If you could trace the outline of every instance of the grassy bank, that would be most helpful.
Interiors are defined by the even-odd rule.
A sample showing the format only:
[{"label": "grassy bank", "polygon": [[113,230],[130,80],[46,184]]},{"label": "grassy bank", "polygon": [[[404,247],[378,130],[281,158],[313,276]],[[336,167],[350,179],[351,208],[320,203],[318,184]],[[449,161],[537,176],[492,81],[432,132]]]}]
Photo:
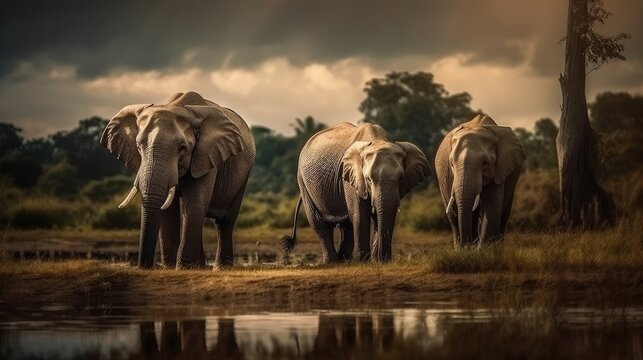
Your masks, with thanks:
[{"label": "grassy bank", "polygon": [[173,306],[177,305],[260,306],[286,306],[306,308],[322,307],[393,306],[413,301],[454,301],[479,303],[494,306],[515,306],[526,299],[545,298],[549,301],[577,302],[594,304],[639,301],[643,295],[641,271],[562,273],[491,272],[468,274],[439,273],[424,264],[354,265],[308,268],[273,268],[234,269],[222,271],[183,271],[163,270],[145,271],[125,266],[92,261],[67,261],[63,262],[40,262],[4,263],[0,269],[0,299],[6,307],[63,305],[82,308],[88,306]]},{"label": "grassy bank", "polygon": [[[0,301],[7,306],[30,304],[63,304],[78,306],[109,304],[160,305],[199,304],[293,304],[300,306],[350,307],[361,304],[397,304],[409,301],[451,300],[492,302],[497,304],[545,294],[547,298],[594,302],[609,301],[619,298],[640,303],[643,293],[643,246],[641,220],[631,218],[615,228],[603,231],[572,233],[509,233],[504,242],[479,249],[452,250],[450,233],[397,232],[394,244],[394,260],[391,264],[351,263],[328,266],[304,266],[299,263],[241,266],[219,271],[206,270],[178,271],[166,269],[140,270],[124,264],[84,260],[58,261],[12,261],[5,255],[0,262]],[[17,244],[40,248],[62,243],[69,247],[85,242],[94,246],[123,242],[135,246],[137,232],[32,232],[7,232],[2,245],[6,249]],[[235,245],[238,251],[281,251],[278,239],[285,230],[262,228],[240,229]],[[302,231],[296,253],[319,253],[319,245],[309,229]],[[206,235],[215,236],[209,229]]]}]

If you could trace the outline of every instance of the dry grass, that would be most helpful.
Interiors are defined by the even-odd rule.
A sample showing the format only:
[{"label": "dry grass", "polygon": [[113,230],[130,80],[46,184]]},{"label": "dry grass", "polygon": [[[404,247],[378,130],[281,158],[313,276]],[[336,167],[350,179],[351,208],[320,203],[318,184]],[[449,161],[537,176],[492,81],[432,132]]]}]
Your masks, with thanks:
[{"label": "dry grass", "polygon": [[446,247],[416,252],[399,261],[411,263],[426,263],[429,268],[437,272],[458,273],[500,271],[540,273],[544,272],[573,271],[577,272],[598,271],[643,271],[643,245],[641,221],[637,219],[623,222],[614,229],[596,232],[559,233],[509,233],[504,242],[476,249],[466,249],[458,252]]},{"label": "dry grass", "polygon": [[[499,303],[515,303],[540,291],[554,293],[548,299],[562,297],[592,301],[620,297],[639,301],[643,292],[643,246],[641,220],[637,218],[623,222],[614,229],[598,232],[576,233],[510,233],[503,243],[478,249],[455,251],[450,246],[450,234],[416,233],[402,229],[396,236],[395,260],[391,264],[355,263],[325,266],[258,265],[219,271],[205,270],[180,271],[161,269],[141,270],[125,265],[94,261],[13,262],[6,258],[0,259],[0,301],[9,306],[31,303],[61,303],[82,306],[90,304],[200,304],[205,303],[228,304],[297,304],[308,307],[321,306],[325,307],[394,304],[410,301],[474,299]],[[275,239],[285,231],[258,228],[239,231],[236,242],[250,246],[265,241],[278,248]],[[318,245],[307,229],[302,234],[302,247],[318,251]],[[74,234],[89,239],[97,233]],[[137,233],[122,232],[118,235],[129,236]],[[70,236],[62,231],[56,236]],[[115,236],[112,232],[101,235]]]},{"label": "dry grass", "polygon": [[136,305],[225,304],[261,304],[274,306],[294,303],[307,307],[323,306],[327,307],[398,304],[409,301],[473,299],[484,302],[492,300],[497,303],[518,297],[522,298],[546,289],[576,300],[585,298],[589,293],[600,293],[602,298],[611,297],[618,293],[621,298],[640,299],[642,278],[639,273],[615,276],[602,273],[579,273],[571,275],[496,272],[472,274],[449,274],[432,272],[427,266],[403,264],[378,265],[374,264],[307,268],[246,269],[242,268],[220,271],[208,271],[140,270],[126,266],[93,261],[67,261],[63,262],[30,262],[16,263],[4,262],[0,267],[0,299],[6,306],[22,306],[28,304],[64,304],[72,306],[97,306],[103,304]]}]

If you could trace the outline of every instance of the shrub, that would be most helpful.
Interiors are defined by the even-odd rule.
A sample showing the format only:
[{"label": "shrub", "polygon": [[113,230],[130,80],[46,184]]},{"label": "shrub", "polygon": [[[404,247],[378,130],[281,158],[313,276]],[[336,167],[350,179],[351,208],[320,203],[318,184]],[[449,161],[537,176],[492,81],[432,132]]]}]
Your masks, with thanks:
[{"label": "shrub", "polygon": [[400,226],[407,227],[413,230],[420,231],[449,230],[450,228],[445,212],[443,202],[438,187],[434,187],[414,193],[403,199],[398,216],[397,222]]},{"label": "shrub", "polygon": [[105,202],[112,198],[117,194],[120,194],[131,189],[134,180],[130,177],[122,175],[118,175],[116,176],[107,177],[99,180],[93,180],[83,187],[81,191],[81,195],[93,201]]},{"label": "shrub", "polygon": [[541,230],[554,227],[558,219],[559,203],[558,176],[557,169],[537,169],[535,170],[529,170],[522,174],[516,187],[512,210],[509,220],[509,227],[516,229],[528,229]]},{"label": "shrub", "polygon": [[[249,227],[262,225],[277,228],[286,228],[292,226],[293,217],[298,197],[290,197],[285,195],[272,193],[258,193],[254,194],[246,195],[243,201],[237,222],[237,226],[242,227]],[[302,206],[298,219],[298,226],[307,226],[307,220]]]},{"label": "shrub", "polygon": [[44,172],[38,181],[38,188],[47,194],[64,197],[71,197],[77,193],[78,189],[78,171],[74,166],[70,165],[66,158],[64,158],[57,163],[47,166]]},{"label": "shrub", "polygon": [[131,204],[124,208],[118,208],[118,206],[127,193],[119,193],[113,196],[111,200],[100,206],[93,218],[90,222],[92,227],[98,229],[137,229],[140,225],[140,203],[133,200]]},{"label": "shrub", "polygon": [[22,229],[47,229],[64,227],[76,224],[78,212],[76,204],[66,201],[51,197],[41,197],[37,198],[29,198],[23,200],[9,210],[9,216],[12,227]]}]

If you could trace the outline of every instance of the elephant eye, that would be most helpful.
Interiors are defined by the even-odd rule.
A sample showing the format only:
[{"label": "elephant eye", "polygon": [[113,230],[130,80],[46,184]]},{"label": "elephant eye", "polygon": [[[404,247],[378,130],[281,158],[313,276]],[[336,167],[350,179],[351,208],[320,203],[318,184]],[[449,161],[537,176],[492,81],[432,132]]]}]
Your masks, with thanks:
[{"label": "elephant eye", "polygon": [[181,144],[180,146],[179,144],[179,154],[180,156],[184,155],[187,149],[187,148],[185,144]]}]

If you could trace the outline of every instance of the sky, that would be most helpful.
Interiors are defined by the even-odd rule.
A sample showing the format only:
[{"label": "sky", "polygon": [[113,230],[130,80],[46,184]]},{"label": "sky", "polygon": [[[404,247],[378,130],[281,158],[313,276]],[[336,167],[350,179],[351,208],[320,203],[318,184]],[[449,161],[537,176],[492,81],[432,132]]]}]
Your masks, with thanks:
[{"label": "sky", "polygon": [[[18,125],[26,137],[42,136],[59,130],[72,129],[80,119],[96,115],[110,119],[124,106],[137,103],[160,103],[177,91],[194,90],[213,101],[237,111],[250,125],[263,125],[291,135],[294,119],[309,116],[328,124],[362,119],[357,107],[365,96],[363,89],[366,81],[392,71],[429,72],[451,93],[466,91],[472,96],[472,108],[481,109],[502,125],[531,128],[534,122],[543,117],[559,120],[561,95],[557,78],[563,67],[564,45],[560,41],[565,32],[567,0],[441,0],[381,1],[377,0],[337,1],[331,0],[141,1],[4,1],[0,8],[0,120]],[[610,62],[588,76],[587,94],[590,101],[603,90],[643,93],[643,0],[605,0],[605,8],[614,14],[597,30],[606,36],[626,31],[632,38],[626,41],[625,60]]]}]

